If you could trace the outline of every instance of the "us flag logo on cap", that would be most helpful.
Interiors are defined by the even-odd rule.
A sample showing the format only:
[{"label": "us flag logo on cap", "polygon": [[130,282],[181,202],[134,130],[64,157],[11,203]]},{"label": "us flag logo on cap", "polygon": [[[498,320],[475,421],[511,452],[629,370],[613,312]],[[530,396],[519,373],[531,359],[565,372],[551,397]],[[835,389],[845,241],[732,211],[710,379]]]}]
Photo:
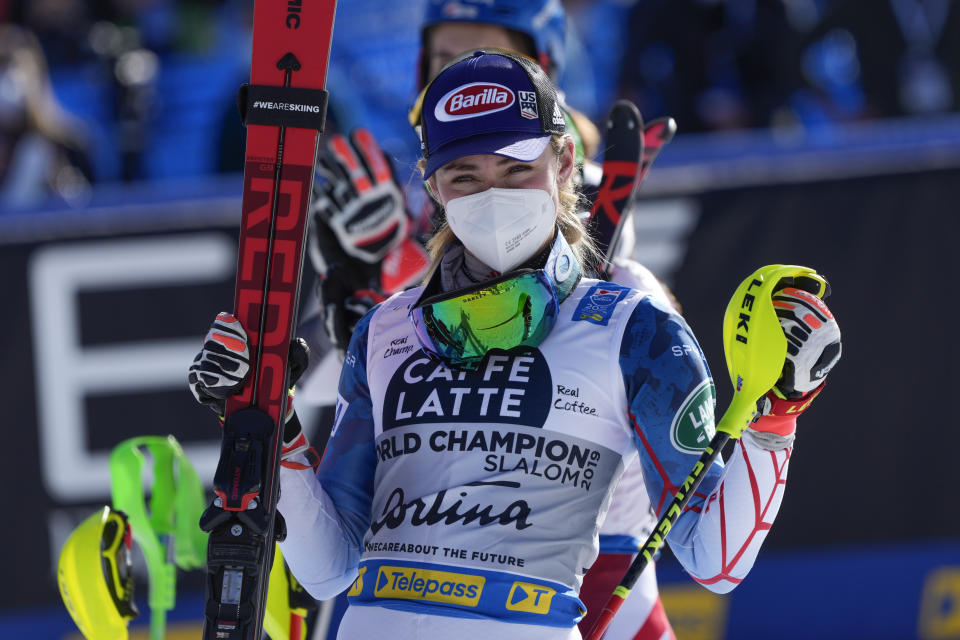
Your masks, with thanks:
[{"label": "us flag logo on cap", "polygon": [[478,117],[501,111],[513,105],[515,100],[513,91],[504,85],[490,82],[477,82],[460,86],[446,93],[437,103],[434,110],[434,116],[438,121],[445,122]]},{"label": "us flag logo on cap", "polygon": [[522,117],[533,120],[539,118],[537,108],[536,93],[533,91],[518,91],[518,98],[520,109],[520,113]]}]

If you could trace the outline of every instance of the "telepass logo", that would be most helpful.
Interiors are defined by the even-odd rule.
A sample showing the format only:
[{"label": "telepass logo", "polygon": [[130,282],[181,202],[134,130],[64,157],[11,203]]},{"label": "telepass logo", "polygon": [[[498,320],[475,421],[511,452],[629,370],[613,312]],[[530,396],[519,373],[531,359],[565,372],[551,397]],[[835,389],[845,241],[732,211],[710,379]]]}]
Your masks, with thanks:
[{"label": "telepass logo", "polygon": [[477,575],[397,566],[382,566],[379,571],[374,593],[375,598],[393,598],[431,601],[470,607],[476,607],[479,602],[485,582],[485,578]]},{"label": "telepass logo", "polygon": [[515,103],[515,99],[513,91],[503,85],[487,82],[479,82],[462,85],[450,91],[439,100],[434,110],[434,115],[438,121],[446,122],[488,115],[508,108]]}]

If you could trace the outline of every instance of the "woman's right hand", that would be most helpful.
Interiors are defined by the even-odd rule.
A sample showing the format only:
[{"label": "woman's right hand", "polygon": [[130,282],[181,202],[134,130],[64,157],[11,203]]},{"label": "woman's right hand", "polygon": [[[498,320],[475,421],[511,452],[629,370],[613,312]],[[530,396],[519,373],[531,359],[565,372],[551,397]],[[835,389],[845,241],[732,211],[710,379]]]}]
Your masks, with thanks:
[{"label": "woman's right hand", "polygon": [[250,357],[247,333],[238,319],[230,313],[220,312],[205,337],[202,350],[198,353],[189,369],[188,382],[191,391],[197,401],[215,411],[222,419],[224,415],[226,398],[236,394],[241,390],[250,370]]},{"label": "woman's right hand", "polygon": [[[216,412],[223,424],[226,399],[240,392],[250,371],[250,358],[248,336],[239,320],[230,313],[220,312],[205,337],[203,348],[197,355],[189,369],[188,382],[190,389],[197,401],[209,407]],[[294,469],[316,469],[319,464],[320,457],[305,435],[293,407],[293,387],[305,371],[309,360],[309,350],[303,338],[295,338],[291,343],[288,360],[289,386],[282,443],[281,465]]]}]

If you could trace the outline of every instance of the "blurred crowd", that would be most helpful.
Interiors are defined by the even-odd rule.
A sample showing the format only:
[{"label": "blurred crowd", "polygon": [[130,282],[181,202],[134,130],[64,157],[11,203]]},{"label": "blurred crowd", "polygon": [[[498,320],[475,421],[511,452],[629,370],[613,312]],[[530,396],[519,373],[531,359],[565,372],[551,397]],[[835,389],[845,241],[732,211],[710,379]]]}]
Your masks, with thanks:
[{"label": "blurred crowd", "polygon": [[[801,132],[867,119],[941,114],[960,110],[960,6],[951,0],[877,0],[868,4],[851,0],[568,0],[568,67],[561,81],[570,101],[598,123],[617,97],[633,99],[647,119],[672,114],[683,133],[772,127]],[[82,207],[96,183],[185,177],[235,171],[242,167],[243,131],[235,108],[235,91],[248,75],[253,0],[33,0],[27,4],[0,0],[0,212],[30,205],[51,197]],[[329,80],[333,116],[343,127],[368,126],[395,157],[406,159],[417,151],[414,135],[396,116],[396,103],[411,104],[415,79],[404,71],[413,68],[419,44],[418,21],[424,0],[388,4],[378,0],[339,2]]]}]

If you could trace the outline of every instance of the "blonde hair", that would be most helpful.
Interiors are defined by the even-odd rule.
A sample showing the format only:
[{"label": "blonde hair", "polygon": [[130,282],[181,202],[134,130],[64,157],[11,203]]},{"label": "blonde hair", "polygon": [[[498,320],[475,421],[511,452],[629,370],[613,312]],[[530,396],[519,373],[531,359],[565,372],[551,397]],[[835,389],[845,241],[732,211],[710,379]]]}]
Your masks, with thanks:
[{"label": "blonde hair", "polygon": [[[573,171],[570,177],[558,188],[559,204],[557,214],[557,226],[583,268],[594,267],[599,264],[602,258],[579,215],[581,199],[573,180]],[[445,220],[443,224],[429,240],[427,246],[431,260],[430,267],[423,283],[427,284],[440,262],[448,245],[456,240],[456,236]],[[551,135],[551,147],[558,160],[562,156],[567,145],[574,142],[569,134],[559,135]],[[420,159],[417,165],[422,174],[425,170],[426,159]],[[437,195],[428,186],[428,190],[439,204]]]},{"label": "blonde hair", "polygon": [[55,97],[49,76],[48,66],[40,42],[32,32],[12,23],[1,23],[0,28],[0,60],[5,60],[10,67],[21,72],[28,82],[25,91],[27,128],[36,131],[53,141],[69,148],[80,149],[85,145],[83,126],[79,120],[67,114],[61,107]]}]

